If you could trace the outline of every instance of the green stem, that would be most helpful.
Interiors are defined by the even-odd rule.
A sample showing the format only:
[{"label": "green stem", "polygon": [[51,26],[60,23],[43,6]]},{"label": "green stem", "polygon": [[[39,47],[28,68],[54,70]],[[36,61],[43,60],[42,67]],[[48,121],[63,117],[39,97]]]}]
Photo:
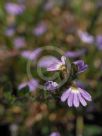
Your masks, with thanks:
[{"label": "green stem", "polygon": [[81,115],[77,115],[76,124],[76,136],[83,136],[83,125],[84,127],[83,117]]}]

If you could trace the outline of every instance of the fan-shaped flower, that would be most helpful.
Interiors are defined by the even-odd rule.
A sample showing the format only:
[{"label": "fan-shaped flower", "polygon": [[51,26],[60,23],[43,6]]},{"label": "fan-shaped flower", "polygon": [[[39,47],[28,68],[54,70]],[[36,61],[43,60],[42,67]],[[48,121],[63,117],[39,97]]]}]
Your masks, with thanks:
[{"label": "fan-shaped flower", "polygon": [[62,95],[61,97],[61,101],[63,102],[67,101],[67,103],[69,107],[74,107],[72,106],[77,107],[79,107],[80,103],[84,106],[88,105],[87,104],[86,101],[91,101],[92,99],[91,100],[91,95],[89,93],[82,89],[78,87],[71,87],[65,91]]},{"label": "fan-shaped flower", "polygon": [[45,56],[41,58],[38,63],[38,66],[43,68],[47,68],[51,66],[51,65],[59,62],[59,61],[56,57],[52,56]]},{"label": "fan-shaped flower", "polygon": [[65,62],[66,64],[65,60],[66,62],[66,58],[67,57],[63,56],[61,57],[61,61],[59,60],[55,63],[54,63],[47,68],[47,71],[55,71],[64,70],[65,68]]}]

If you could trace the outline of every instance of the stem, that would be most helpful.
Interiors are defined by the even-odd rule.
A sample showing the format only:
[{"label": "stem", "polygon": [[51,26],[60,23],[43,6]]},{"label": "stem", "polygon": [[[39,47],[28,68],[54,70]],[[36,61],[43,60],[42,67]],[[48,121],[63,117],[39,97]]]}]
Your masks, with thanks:
[{"label": "stem", "polygon": [[84,127],[83,117],[80,115],[78,115],[76,121],[76,136],[83,136],[83,125]]}]

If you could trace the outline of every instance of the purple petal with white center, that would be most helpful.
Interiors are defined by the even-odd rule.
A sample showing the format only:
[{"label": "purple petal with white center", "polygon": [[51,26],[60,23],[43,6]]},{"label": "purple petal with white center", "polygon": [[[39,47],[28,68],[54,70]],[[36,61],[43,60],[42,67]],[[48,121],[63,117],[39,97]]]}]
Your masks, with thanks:
[{"label": "purple petal with white center", "polygon": [[80,93],[78,95],[80,102],[83,106],[86,106],[87,104],[83,97],[82,97]]},{"label": "purple petal with white center", "polygon": [[71,93],[70,94],[67,101],[69,107],[72,107],[73,105],[73,99],[74,95],[75,94]]},{"label": "purple petal with white center", "polygon": [[67,100],[71,92],[69,88],[68,90],[63,93],[61,97],[61,101],[64,102]]},{"label": "purple petal with white center", "polygon": [[79,107],[79,101],[78,94],[76,93],[72,93],[74,94],[73,99],[73,104],[75,107]]},{"label": "purple petal with white center", "polygon": [[91,95],[87,92],[86,91],[81,89],[82,88],[79,88],[80,92],[84,99],[85,97],[85,100],[90,101],[92,101]]},{"label": "purple petal with white center", "polygon": [[47,68],[56,63],[57,63],[61,62],[55,57],[51,56],[46,56],[48,57],[43,57],[38,63],[39,68],[40,67]]}]

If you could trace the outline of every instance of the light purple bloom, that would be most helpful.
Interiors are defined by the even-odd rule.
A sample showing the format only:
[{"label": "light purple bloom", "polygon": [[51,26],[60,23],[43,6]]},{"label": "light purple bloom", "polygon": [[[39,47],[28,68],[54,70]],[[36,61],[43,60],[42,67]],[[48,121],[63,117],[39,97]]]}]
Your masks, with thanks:
[{"label": "light purple bloom", "polygon": [[75,58],[80,57],[84,55],[85,55],[86,51],[87,50],[81,49],[79,50],[73,51],[69,51],[65,53],[65,56],[71,58]]},{"label": "light purple bloom", "polygon": [[7,3],[5,6],[6,12],[12,15],[17,15],[22,14],[25,8],[24,5],[20,5],[15,3]]},{"label": "light purple bloom", "polygon": [[24,87],[28,86],[30,91],[34,91],[38,88],[39,84],[38,80],[34,79],[30,79],[32,80],[21,83],[18,87],[19,90],[23,89]]},{"label": "light purple bloom", "polygon": [[38,48],[33,51],[28,50],[24,51],[21,52],[21,56],[27,59],[31,60],[35,60],[40,54],[42,50],[41,48]]},{"label": "light purple bloom", "polygon": [[98,35],[96,38],[96,45],[99,50],[102,50],[102,35]]},{"label": "light purple bloom", "polygon": [[17,47],[17,49],[25,47],[26,43],[24,38],[20,37],[18,37],[14,39],[14,45],[16,49]]},{"label": "light purple bloom", "polygon": [[51,66],[52,64],[57,63],[60,61],[55,57],[51,56],[47,56],[42,58],[41,58],[38,64],[39,67],[47,68]]},{"label": "light purple bloom", "polygon": [[59,60],[55,63],[54,63],[47,68],[47,71],[58,71],[63,69],[64,67],[65,69],[66,58],[67,57],[63,56],[62,55],[61,60]]},{"label": "light purple bloom", "polygon": [[53,132],[49,135],[52,136],[61,136],[59,132]]},{"label": "light purple bloom", "polygon": [[84,32],[79,30],[78,33],[79,38],[84,42],[90,44],[92,44],[94,41],[94,37],[86,32]]},{"label": "light purple bloom", "polygon": [[86,101],[91,101],[92,99],[91,100],[91,95],[89,93],[82,89],[78,87],[71,87],[65,91],[62,95],[61,97],[61,101],[63,102],[67,101],[67,103],[69,107],[74,107],[72,106],[77,107],[79,107],[80,103],[81,103],[82,106],[86,106],[87,105]]},{"label": "light purple bloom", "polygon": [[44,22],[39,23],[34,29],[33,32],[34,35],[39,36],[43,35],[47,30],[47,24]]},{"label": "light purple bloom", "polygon": [[87,70],[88,66],[89,65],[85,64],[83,60],[78,60],[72,63],[74,63],[77,67],[78,69],[78,73],[85,72],[83,71]]},{"label": "light purple bloom", "polygon": [[57,89],[58,85],[57,83],[52,81],[49,81],[45,83],[45,89],[53,92]]}]

